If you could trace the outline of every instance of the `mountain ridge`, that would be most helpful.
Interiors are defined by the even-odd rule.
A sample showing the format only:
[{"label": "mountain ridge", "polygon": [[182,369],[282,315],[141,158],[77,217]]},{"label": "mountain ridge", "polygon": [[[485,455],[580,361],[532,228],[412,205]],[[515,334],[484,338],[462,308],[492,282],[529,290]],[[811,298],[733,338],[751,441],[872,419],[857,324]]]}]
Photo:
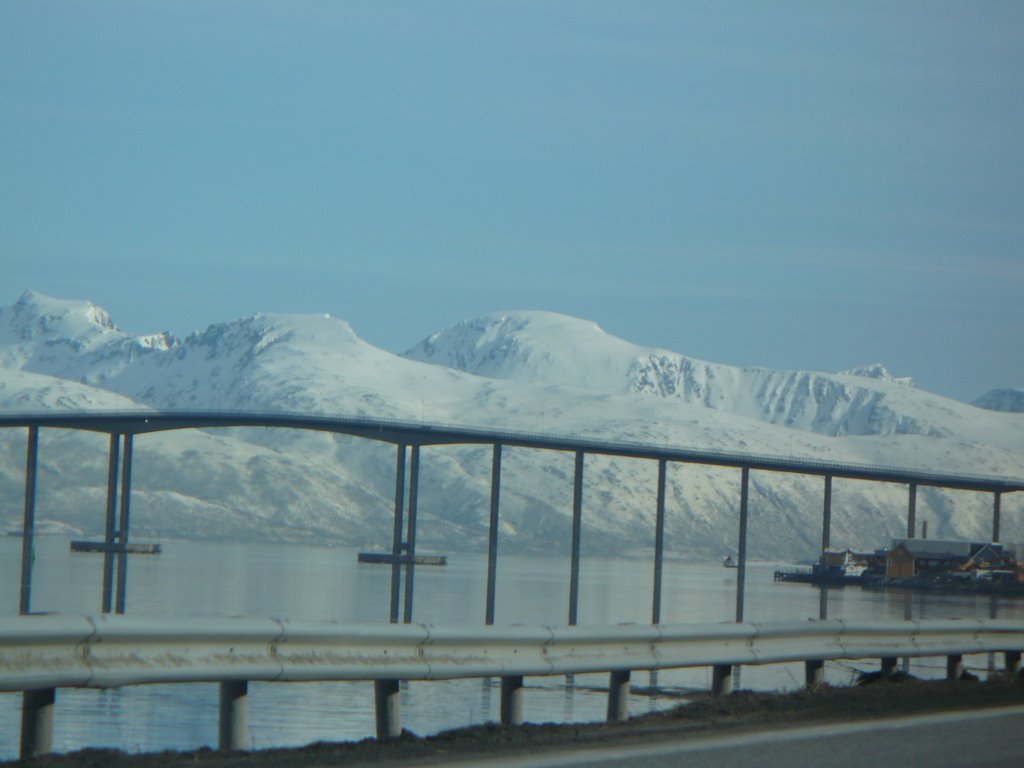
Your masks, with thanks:
[{"label": "mountain ridge", "polygon": [[[922,392],[876,365],[838,374],[742,369],[701,361],[610,337],[594,323],[551,313],[520,313],[500,327],[485,315],[459,330],[456,344],[446,328],[399,357],[362,341],[347,322],[325,315],[255,314],[152,345],[119,331],[110,316],[95,305],[24,294],[18,311],[0,307],[0,409],[119,407],[269,409],[337,413],[582,435],[606,439],[823,458],[865,464],[913,462],[942,468],[954,462],[973,474],[1012,475],[1024,462],[1024,415],[995,413]],[[154,535],[278,538],[388,547],[394,487],[394,446],[322,434],[266,430],[219,430],[139,438],[134,521]],[[489,449],[459,446],[424,448],[420,495],[421,543],[428,547],[481,547],[486,541],[490,486]],[[503,461],[501,546],[517,551],[561,550],[571,524],[571,456],[509,448]],[[644,549],[652,537],[652,469],[646,462],[587,457],[584,539],[593,550]],[[686,465],[670,472],[666,534],[670,548],[713,558],[735,547],[736,478],[729,471]],[[753,486],[760,511],[750,550],[767,557],[804,556],[814,548],[821,487],[813,479],[754,473]],[[42,517],[88,532],[102,519],[104,444],[86,436],[59,433],[49,439],[55,470],[45,477],[52,498]],[[852,484],[837,493],[849,511],[835,515],[835,542],[879,546],[903,528],[906,505],[899,489]],[[931,506],[934,532],[976,537],[989,523],[990,501],[922,489],[922,506]],[[23,458],[16,435],[0,435],[1,523],[16,526]],[[460,367],[428,363],[418,357],[456,360]],[[1009,519],[1004,530],[1024,538]]]},{"label": "mountain ridge", "polygon": [[[967,420],[963,404],[918,390],[911,396],[928,407],[919,418],[902,413],[913,385],[909,378],[893,378],[881,363],[862,366],[835,374],[738,367],[707,362],[666,350],[634,344],[604,333],[597,324],[544,312],[505,312],[475,318],[436,332],[406,352],[405,357],[491,377],[563,385],[579,384],[606,392],[631,392],[681,400],[777,424],[837,436],[852,434],[912,434],[949,435],[942,425],[954,410]],[[885,400],[898,400],[897,407],[889,407]],[[568,349],[557,349],[553,340]],[[601,345],[592,343],[600,335]]]}]

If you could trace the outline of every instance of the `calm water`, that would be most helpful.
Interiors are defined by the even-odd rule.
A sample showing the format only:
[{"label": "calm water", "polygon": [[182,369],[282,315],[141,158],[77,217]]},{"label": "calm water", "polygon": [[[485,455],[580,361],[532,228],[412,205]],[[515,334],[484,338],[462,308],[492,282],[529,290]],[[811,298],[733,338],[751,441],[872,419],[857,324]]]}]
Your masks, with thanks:
[{"label": "calm water", "polygon": [[[335,622],[387,622],[390,566],[356,564],[356,549],[266,545],[164,542],[162,555],[130,557],[127,610],[132,614],[269,616]],[[143,686],[103,691],[60,689],[57,698],[54,741],[58,752],[96,745],[135,751],[193,748],[216,744],[218,687],[210,684]],[[319,740],[354,740],[374,735],[373,684],[361,683],[252,683],[249,698],[250,739],[254,747],[297,745]],[[502,555],[499,559],[496,624],[565,624],[568,610],[569,558]],[[652,564],[644,560],[584,557],[581,564],[579,624],[649,623],[651,610]],[[848,588],[829,591],[829,617],[868,620],[904,619],[909,608],[914,618],[989,617],[1024,619],[1024,601],[998,600],[982,596],[905,595]],[[69,553],[68,539],[42,536],[38,543],[32,598],[33,611],[99,613],[102,556]],[[417,568],[414,619],[427,624],[484,624],[486,556],[450,554],[447,568]],[[410,683],[402,693],[403,725],[421,735],[498,718],[498,680]],[[731,621],[734,617],[736,572],[717,565],[666,560],[663,579],[662,620],[666,623]],[[564,677],[527,679],[525,718],[533,722],[602,720],[605,715],[607,675],[580,675],[568,687]],[[745,617],[749,621],[818,618],[820,593],[814,587],[773,582],[774,563],[748,566]],[[17,614],[20,571],[20,538],[0,537],[0,615]],[[743,668],[741,681],[744,688],[781,689],[796,687],[802,683],[802,664]],[[0,694],[0,760],[17,757],[21,694]],[[710,688],[710,669],[661,672],[657,683],[676,692]],[[858,665],[829,664],[826,678],[835,683],[848,683],[858,667],[877,666],[866,661]],[[676,703],[669,697],[651,698],[634,694],[630,710],[635,713]],[[911,672],[923,676],[944,675],[943,659],[917,662]],[[636,689],[647,685],[647,674],[633,675]],[[984,669],[987,656],[966,660]]]}]

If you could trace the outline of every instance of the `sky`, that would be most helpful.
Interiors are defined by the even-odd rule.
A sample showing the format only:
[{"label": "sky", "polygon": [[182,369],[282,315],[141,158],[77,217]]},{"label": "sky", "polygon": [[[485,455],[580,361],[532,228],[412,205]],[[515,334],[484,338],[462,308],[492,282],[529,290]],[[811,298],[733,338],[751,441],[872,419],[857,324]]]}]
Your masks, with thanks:
[{"label": "sky", "polygon": [[516,1],[348,2],[7,0],[0,5],[0,306],[12,303],[26,290],[96,302],[128,333],[187,333],[256,312],[331,313],[375,345],[400,354],[436,330],[483,313],[540,308],[589,319],[616,336],[718,363],[833,372],[875,362],[933,392],[968,401],[995,387],[1024,387],[1024,2],[852,2]]}]

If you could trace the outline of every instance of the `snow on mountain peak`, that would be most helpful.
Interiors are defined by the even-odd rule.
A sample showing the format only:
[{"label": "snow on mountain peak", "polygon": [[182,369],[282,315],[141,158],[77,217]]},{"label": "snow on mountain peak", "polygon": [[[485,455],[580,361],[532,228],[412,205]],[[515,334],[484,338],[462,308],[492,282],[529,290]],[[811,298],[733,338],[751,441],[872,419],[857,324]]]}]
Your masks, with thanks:
[{"label": "snow on mountain peak", "polygon": [[842,372],[843,374],[889,381],[908,386],[913,386],[913,381],[911,377],[894,377],[882,363],[875,363],[856,367]]},{"label": "snow on mountain peak", "polygon": [[406,358],[449,367],[487,377],[619,391],[623,390],[618,372],[646,349],[606,333],[594,322],[551,312],[534,310],[490,314],[467,320],[435,333],[405,353]]},{"label": "snow on mountain peak", "polygon": [[654,396],[715,409],[766,422],[831,435],[866,434],[945,434],[949,411],[960,405],[923,392],[909,401],[902,393],[911,387],[910,379],[893,378],[882,364],[866,365],[838,374],[737,367],[707,362],[666,350],[640,346],[608,334],[592,322],[547,312],[511,312],[470,319],[434,334],[405,354],[408,358],[447,366],[487,377],[592,389],[606,394],[629,393]]},{"label": "snow on mountain peak", "polygon": [[106,310],[89,301],[56,299],[33,291],[26,291],[15,304],[0,308],[0,366],[40,373],[89,384],[100,383],[115,375],[135,357],[172,348],[178,341],[167,332],[135,338],[130,337],[118,328]]},{"label": "snow on mountain peak", "polygon": [[359,338],[347,322],[324,314],[288,314],[258,313],[247,317],[211,325],[207,329],[193,333],[181,343],[187,349],[202,349],[209,358],[218,357],[225,358],[240,354],[256,357],[281,344],[287,345],[291,351],[313,356],[324,355],[330,356],[364,354],[370,351],[381,352]]},{"label": "snow on mountain peak", "polygon": [[13,340],[26,341],[43,336],[50,338],[59,337],[85,342],[92,342],[108,333],[119,332],[107,311],[88,301],[65,300],[49,297],[33,291],[25,291],[13,306],[0,308],[0,340],[7,343]]}]

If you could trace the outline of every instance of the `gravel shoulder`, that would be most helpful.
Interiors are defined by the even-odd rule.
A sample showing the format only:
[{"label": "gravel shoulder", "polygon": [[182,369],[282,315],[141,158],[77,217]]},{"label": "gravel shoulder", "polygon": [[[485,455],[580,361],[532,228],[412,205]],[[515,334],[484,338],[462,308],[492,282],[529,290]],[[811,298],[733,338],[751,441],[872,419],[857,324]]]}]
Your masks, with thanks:
[{"label": "gravel shoulder", "polygon": [[114,750],[83,750],[64,755],[51,755],[24,762],[3,762],[0,766],[30,766],[34,768],[288,768],[316,768],[334,766],[434,765],[464,759],[579,746],[593,747],[663,739],[681,739],[798,724],[837,722],[942,711],[1024,705],[1024,678],[993,677],[987,681],[924,681],[898,676],[891,680],[871,678],[855,687],[829,687],[780,694],[742,691],[723,697],[700,696],[674,709],[642,715],[618,724],[528,724],[517,728],[490,724],[448,731],[426,738],[407,733],[394,741],[320,742],[300,748],[262,750],[243,753],[221,753],[208,749],[186,752],[128,754]]}]

